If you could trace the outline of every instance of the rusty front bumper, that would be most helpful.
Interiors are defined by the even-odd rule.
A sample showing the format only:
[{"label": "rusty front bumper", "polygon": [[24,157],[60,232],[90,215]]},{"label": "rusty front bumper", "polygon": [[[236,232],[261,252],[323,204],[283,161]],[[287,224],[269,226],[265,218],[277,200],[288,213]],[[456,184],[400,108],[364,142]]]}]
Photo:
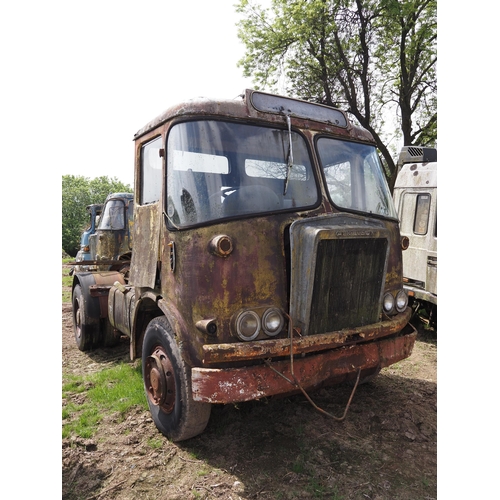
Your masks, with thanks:
[{"label": "rusty front bumper", "polygon": [[[337,384],[356,376],[359,370],[364,374],[375,373],[379,370],[410,356],[413,348],[417,333],[410,324],[397,336],[335,348],[328,348],[321,353],[304,356],[306,352],[322,350],[316,345],[316,349],[311,349],[311,337],[307,338],[294,339],[293,348],[294,353],[303,353],[302,357],[294,356],[293,365],[293,373],[296,379],[304,389],[308,389]],[[192,369],[192,392],[194,400],[209,403],[226,403],[247,401],[273,395],[294,393],[299,390],[292,375],[290,358],[280,361],[270,362],[238,368],[210,368],[196,367]],[[387,330],[392,330],[386,322],[382,322],[376,338],[387,336]],[[287,338],[288,350],[283,343],[283,355],[290,352],[290,342]],[[329,336],[336,339],[334,334],[324,334],[323,340]],[[401,331],[406,323],[403,323],[396,332]],[[401,319],[406,318],[407,314],[403,314]]]}]

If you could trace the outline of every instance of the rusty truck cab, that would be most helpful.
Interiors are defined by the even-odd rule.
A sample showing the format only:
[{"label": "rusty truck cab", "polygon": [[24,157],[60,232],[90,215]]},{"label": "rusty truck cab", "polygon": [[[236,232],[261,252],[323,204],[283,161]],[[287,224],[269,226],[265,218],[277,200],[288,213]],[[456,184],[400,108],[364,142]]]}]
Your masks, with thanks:
[{"label": "rusty truck cab", "polygon": [[402,256],[398,220],[371,134],[351,124],[344,112],[325,106],[249,90],[240,99],[227,101],[198,99],[170,108],[135,134],[135,205],[134,244],[128,284],[118,284],[110,290],[109,321],[131,339],[131,357],[142,357],[145,388],[155,425],[167,436],[178,441],[202,432],[208,422],[211,403],[230,403],[298,391],[297,381],[305,390],[377,373],[383,367],[410,356],[415,338],[414,330],[406,328],[410,315],[402,282]]}]

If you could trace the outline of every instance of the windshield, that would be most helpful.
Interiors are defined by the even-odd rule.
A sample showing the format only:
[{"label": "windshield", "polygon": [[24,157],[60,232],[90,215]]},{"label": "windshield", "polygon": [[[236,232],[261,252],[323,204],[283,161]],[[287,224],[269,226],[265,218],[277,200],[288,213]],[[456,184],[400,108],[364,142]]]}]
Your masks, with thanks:
[{"label": "windshield", "polygon": [[395,218],[397,217],[390,192],[375,147],[363,144],[353,143],[331,138],[322,137],[317,142],[318,153],[326,182],[328,192],[332,202],[338,207]]},{"label": "windshield", "polygon": [[[210,120],[180,123],[174,126],[169,134],[167,144],[167,215],[171,224],[178,226],[186,226],[229,217],[278,211],[303,209],[315,205],[318,200],[318,194],[307,147],[302,136],[294,132],[290,134],[288,130]],[[292,142],[293,166],[289,167],[290,135]]]},{"label": "windshield", "polygon": [[124,212],[125,206],[122,200],[110,200],[106,205],[103,213],[99,222],[99,229],[104,230],[121,230],[125,228],[125,223]]}]

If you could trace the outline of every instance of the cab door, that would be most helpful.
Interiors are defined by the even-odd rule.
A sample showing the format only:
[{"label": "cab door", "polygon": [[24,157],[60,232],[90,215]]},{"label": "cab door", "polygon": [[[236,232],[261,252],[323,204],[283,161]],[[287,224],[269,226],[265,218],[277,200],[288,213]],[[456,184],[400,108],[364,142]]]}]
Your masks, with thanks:
[{"label": "cab door", "polygon": [[401,235],[409,237],[410,243],[409,248],[403,252],[403,275],[416,285],[432,293],[437,294],[437,188],[427,190],[404,190],[400,199],[399,208],[400,227]]},{"label": "cab door", "polygon": [[163,166],[163,140],[160,135],[138,146],[139,168],[139,176],[136,169],[136,176],[139,180],[136,184],[134,210],[133,241],[133,248],[130,273],[130,285],[154,289],[160,260],[160,242],[162,214],[162,210]]}]

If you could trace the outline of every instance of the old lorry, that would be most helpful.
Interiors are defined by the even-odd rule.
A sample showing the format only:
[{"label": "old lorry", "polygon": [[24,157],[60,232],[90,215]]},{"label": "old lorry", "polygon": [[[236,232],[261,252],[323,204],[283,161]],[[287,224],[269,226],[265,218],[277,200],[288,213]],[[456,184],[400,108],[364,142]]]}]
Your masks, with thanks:
[{"label": "old lorry", "polygon": [[317,104],[247,89],[240,98],[232,100],[194,99],[170,108],[135,133],[135,169],[133,246],[129,276],[118,270],[75,273],[73,284],[73,319],[76,338],[103,339],[112,330],[130,338],[130,359],[141,358],[145,392],[155,426],[168,438],[177,442],[201,434],[208,423],[212,404],[229,404],[278,395],[312,391],[320,387],[350,381],[354,384],[411,355],[417,333],[409,323],[411,312],[402,280],[402,245],[398,219],[371,133],[352,124],[344,111]]},{"label": "old lorry", "polygon": [[89,237],[89,243],[91,258],[96,261],[96,264],[102,271],[107,265],[110,270],[119,270],[130,263],[132,251],[134,204],[132,193],[112,193],[107,196],[103,208],[99,223],[94,234]]},{"label": "old lorry", "polygon": [[99,218],[102,212],[103,204],[91,204],[86,207],[86,211],[88,212],[90,220],[90,224],[82,233],[80,243],[80,247],[75,258],[77,262],[92,260],[89,243],[89,239],[91,235],[95,233]]},{"label": "old lorry", "polygon": [[[86,207],[91,219],[89,227],[82,233],[81,242],[81,248],[75,259],[74,268],[75,272],[81,271],[110,270],[119,270],[130,265],[132,249],[133,203],[133,193],[111,193],[106,198],[104,204],[93,204]],[[82,261],[85,264],[77,264]]]},{"label": "old lorry", "polygon": [[400,230],[402,237],[408,238],[408,247],[403,254],[403,283],[414,311],[435,328],[437,327],[437,149],[418,146],[404,146],[400,153],[398,161],[398,172],[393,193],[394,202],[400,218]]}]

